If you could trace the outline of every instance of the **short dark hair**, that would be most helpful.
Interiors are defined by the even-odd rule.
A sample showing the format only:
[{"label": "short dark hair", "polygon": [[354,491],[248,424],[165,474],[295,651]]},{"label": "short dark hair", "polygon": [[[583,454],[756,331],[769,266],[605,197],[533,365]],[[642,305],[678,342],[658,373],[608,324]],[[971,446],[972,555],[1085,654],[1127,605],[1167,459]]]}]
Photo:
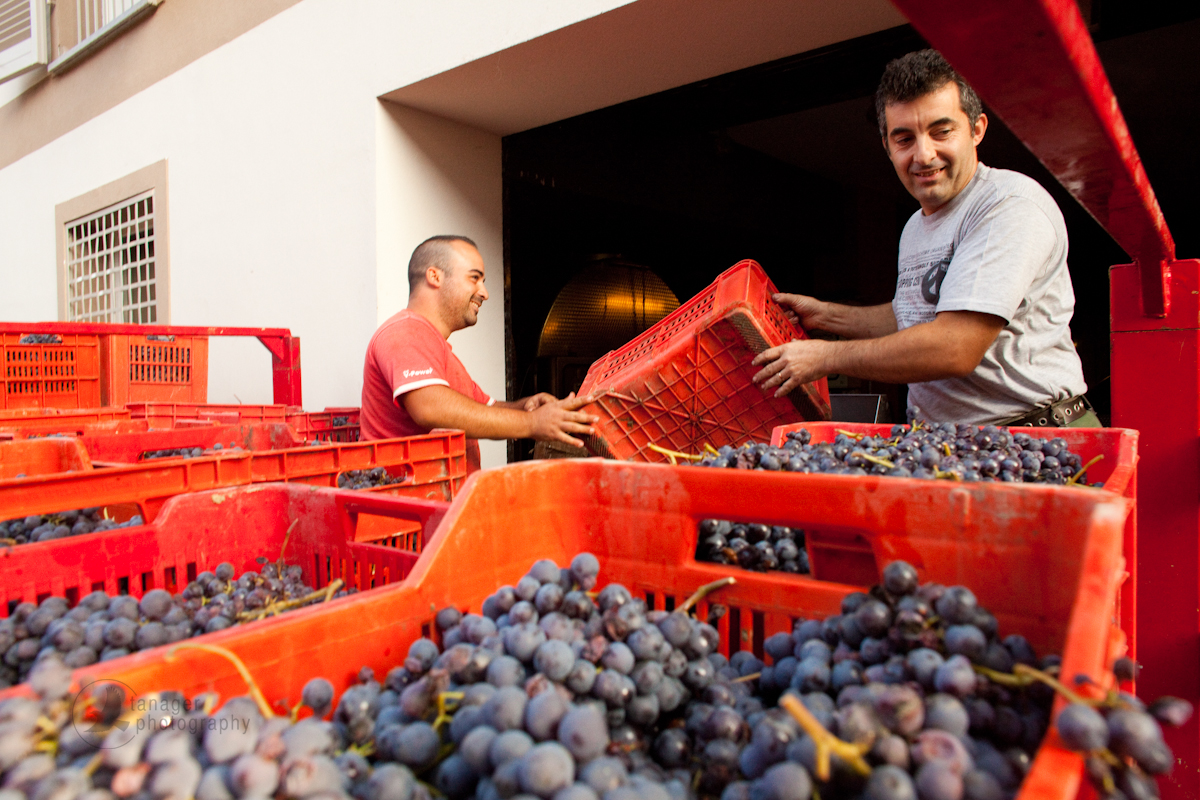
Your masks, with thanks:
[{"label": "short dark hair", "polygon": [[408,267],[408,278],[410,286],[410,295],[420,283],[429,267],[433,266],[448,272],[450,263],[451,249],[450,245],[455,242],[463,242],[478,250],[476,243],[468,237],[457,235],[436,235],[427,239],[416,247],[411,255]]},{"label": "short dark hair", "polygon": [[936,92],[952,81],[958,86],[961,108],[973,127],[982,113],[982,104],[977,94],[937,50],[926,49],[909,53],[888,63],[881,78],[875,97],[875,103],[880,134],[885,140],[887,135],[885,110],[888,104],[909,102],[917,98]]}]

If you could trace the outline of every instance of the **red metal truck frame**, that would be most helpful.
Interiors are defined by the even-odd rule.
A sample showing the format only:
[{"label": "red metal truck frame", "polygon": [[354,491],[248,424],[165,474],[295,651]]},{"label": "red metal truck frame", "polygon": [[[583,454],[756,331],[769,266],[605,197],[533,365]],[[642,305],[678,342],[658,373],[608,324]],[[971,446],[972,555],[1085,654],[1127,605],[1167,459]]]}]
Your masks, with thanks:
[{"label": "red metal truck frame", "polygon": [[[1075,0],[892,0],[922,36],[945,55],[1008,126],[1134,260],[1110,269],[1112,425],[1140,430],[1137,564],[1130,566],[1136,580],[1137,658],[1144,665],[1138,688],[1147,698],[1169,693],[1200,702],[1200,447],[1200,260],[1176,260],[1174,242]],[[1200,724],[1195,717],[1186,728],[1166,733],[1178,761],[1172,776],[1160,782],[1164,798],[1195,798],[1200,791]]]}]

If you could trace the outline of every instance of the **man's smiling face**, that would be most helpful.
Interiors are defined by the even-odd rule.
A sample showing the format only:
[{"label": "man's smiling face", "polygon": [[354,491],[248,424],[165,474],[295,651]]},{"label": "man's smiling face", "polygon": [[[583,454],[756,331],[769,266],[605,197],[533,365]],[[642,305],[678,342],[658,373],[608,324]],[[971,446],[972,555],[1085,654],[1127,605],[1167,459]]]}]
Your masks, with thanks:
[{"label": "man's smiling face", "polygon": [[983,138],[987,125],[987,118],[982,114],[973,126],[961,106],[958,85],[951,81],[936,91],[908,102],[887,104],[886,109],[887,134],[883,142],[899,178],[909,192],[921,204],[924,215],[933,213],[959,194],[974,175],[978,162],[975,148]]},{"label": "man's smiling face", "polygon": [[464,242],[456,241],[451,243],[452,256],[444,274],[443,283],[440,293],[440,303],[443,317],[451,331],[462,329],[476,324],[480,308],[489,295],[485,285],[485,270],[482,258],[477,249]]}]

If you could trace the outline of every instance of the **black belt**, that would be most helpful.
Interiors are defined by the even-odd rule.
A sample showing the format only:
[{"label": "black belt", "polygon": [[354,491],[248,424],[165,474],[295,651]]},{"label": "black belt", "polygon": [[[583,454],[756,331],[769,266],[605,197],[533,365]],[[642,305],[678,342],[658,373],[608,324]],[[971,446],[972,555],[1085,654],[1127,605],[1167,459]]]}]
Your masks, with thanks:
[{"label": "black belt", "polygon": [[1079,395],[1034,410],[1024,415],[995,424],[1013,427],[1066,427],[1093,409],[1085,395]]}]

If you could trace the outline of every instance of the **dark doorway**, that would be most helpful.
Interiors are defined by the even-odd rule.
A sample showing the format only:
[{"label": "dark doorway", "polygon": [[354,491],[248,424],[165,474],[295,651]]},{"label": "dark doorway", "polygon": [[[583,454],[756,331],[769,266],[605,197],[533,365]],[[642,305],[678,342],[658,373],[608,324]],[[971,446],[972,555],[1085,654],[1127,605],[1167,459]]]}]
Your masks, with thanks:
[{"label": "dark doorway", "polygon": [[[509,397],[550,390],[535,358],[542,326],[559,290],[603,253],[650,268],[684,302],[739,259],[756,258],[781,289],[859,305],[890,301],[894,290],[896,249],[901,228],[918,205],[904,192],[881,149],[870,99],[886,61],[927,45],[909,26],[903,26],[572,118],[504,138],[504,211]],[[1131,4],[1108,0],[1089,9],[1094,37],[1183,257],[1200,254],[1200,235],[1194,232],[1200,160],[1183,140],[1197,123],[1200,80],[1189,61],[1200,23],[1161,13],[1130,13]],[[984,163],[1029,174],[1053,194],[1065,216],[1071,240],[1070,264],[1077,301],[1072,328],[1093,400],[1104,420],[1109,416],[1107,267],[1129,259],[994,115],[979,156]],[[894,415],[903,420],[905,388],[836,378],[830,389],[887,394]],[[531,445],[513,453],[528,458]]]}]

